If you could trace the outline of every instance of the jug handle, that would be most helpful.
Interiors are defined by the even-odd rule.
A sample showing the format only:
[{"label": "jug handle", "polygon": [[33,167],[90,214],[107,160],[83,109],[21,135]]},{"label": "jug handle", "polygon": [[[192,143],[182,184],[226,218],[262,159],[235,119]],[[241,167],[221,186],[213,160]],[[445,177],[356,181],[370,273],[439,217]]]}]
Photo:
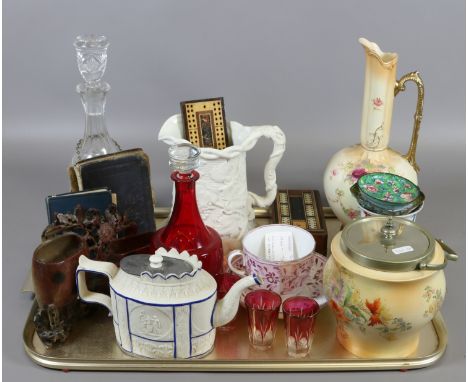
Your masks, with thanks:
[{"label": "jug handle", "polygon": [[406,90],[406,81],[412,81],[416,84],[418,92],[416,111],[414,115],[414,120],[413,131],[409,149],[408,150],[407,154],[402,156],[412,165],[416,172],[419,172],[420,169],[416,162],[416,150],[420,127],[422,119],[424,96],[424,85],[418,71],[408,73],[403,76],[396,82],[394,90],[395,97],[401,91]]},{"label": "jug handle", "polygon": [[98,303],[104,306],[112,313],[111,298],[105,294],[90,291],[87,287],[85,275],[85,272],[103,274],[111,280],[117,273],[119,269],[117,266],[112,263],[107,262],[90,260],[85,256],[81,255],[79,259],[79,265],[76,271],[76,283],[79,297],[84,301],[94,303]]},{"label": "jug handle", "polygon": [[282,157],[285,150],[286,138],[282,130],[277,126],[256,126],[252,128],[252,132],[243,144],[242,146],[249,149],[255,145],[259,138],[263,137],[271,139],[273,142],[273,149],[266,163],[264,171],[264,177],[266,194],[262,196],[250,191],[248,192],[253,206],[260,207],[269,207],[273,202],[277,194],[276,173],[276,168]]}]

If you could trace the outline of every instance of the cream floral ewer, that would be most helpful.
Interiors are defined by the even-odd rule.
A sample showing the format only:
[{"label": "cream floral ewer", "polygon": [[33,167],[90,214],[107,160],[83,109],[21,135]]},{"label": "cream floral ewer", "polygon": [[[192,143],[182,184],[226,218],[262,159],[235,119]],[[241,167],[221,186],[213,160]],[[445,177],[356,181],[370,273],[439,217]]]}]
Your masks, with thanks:
[{"label": "cream floral ewer", "polygon": [[[408,73],[396,82],[396,71],[398,55],[394,53],[383,52],[378,45],[360,37],[359,41],[366,51],[366,63],[361,132],[361,143],[342,149],[331,158],[324,172],[324,184],[325,194],[329,204],[338,218],[345,224],[359,217],[359,206],[349,189],[363,174],[371,172],[389,172],[405,177],[417,185],[417,172],[419,168],[416,163],[415,156],[417,142],[422,115],[424,91],[423,83],[417,72]],[[411,143],[407,155],[402,155],[388,147],[392,118],[394,97],[401,91],[405,90],[406,81],[413,81],[418,87],[418,97]]]},{"label": "cream floral ewer", "polygon": [[[231,120],[228,124],[228,133],[233,145],[221,150],[210,148],[201,148],[200,166],[197,170],[200,174],[196,189],[198,207],[205,224],[215,229],[221,236],[226,250],[238,247],[242,238],[246,232],[252,228],[255,217],[253,207],[267,207],[271,205],[277,194],[276,174],[275,170],[285,151],[285,135],[278,126],[245,126]],[[249,191],[247,187],[246,164],[246,153],[254,147],[258,140],[263,137],[273,140],[273,150],[265,166],[264,177],[266,194],[261,196]],[[189,142],[183,138],[184,132],[182,120],[180,115],[174,115],[164,123],[159,133],[158,139],[169,145]]]}]

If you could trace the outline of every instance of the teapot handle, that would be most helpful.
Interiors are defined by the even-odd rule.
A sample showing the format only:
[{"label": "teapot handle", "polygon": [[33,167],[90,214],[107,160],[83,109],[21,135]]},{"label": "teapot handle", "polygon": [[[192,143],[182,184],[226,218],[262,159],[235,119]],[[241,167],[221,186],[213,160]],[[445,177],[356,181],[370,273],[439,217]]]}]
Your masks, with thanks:
[{"label": "teapot handle", "polygon": [[285,150],[286,138],[282,130],[277,126],[257,126],[252,127],[252,131],[248,138],[243,142],[242,146],[247,146],[249,149],[255,145],[259,138],[263,137],[271,139],[273,142],[273,149],[265,166],[264,173],[264,177],[266,194],[262,196],[250,191],[248,193],[253,206],[260,207],[269,207],[273,202],[277,194],[276,173],[276,168],[283,155]]},{"label": "teapot handle", "polygon": [[90,260],[85,256],[81,255],[79,259],[79,265],[76,271],[76,283],[79,297],[84,301],[104,305],[112,314],[111,298],[104,294],[90,291],[87,287],[85,275],[85,272],[103,274],[111,280],[118,272],[118,267],[112,263],[107,262]]},{"label": "teapot handle", "polygon": [[419,74],[420,73],[416,71],[406,74],[397,81],[395,85],[394,92],[395,97],[401,91],[406,90],[406,81],[412,81],[416,84],[418,92],[416,111],[414,115],[414,119],[413,130],[410,146],[407,153],[403,157],[412,165],[417,173],[420,169],[416,162],[416,150],[420,127],[422,119],[424,96],[424,85],[422,80]]}]

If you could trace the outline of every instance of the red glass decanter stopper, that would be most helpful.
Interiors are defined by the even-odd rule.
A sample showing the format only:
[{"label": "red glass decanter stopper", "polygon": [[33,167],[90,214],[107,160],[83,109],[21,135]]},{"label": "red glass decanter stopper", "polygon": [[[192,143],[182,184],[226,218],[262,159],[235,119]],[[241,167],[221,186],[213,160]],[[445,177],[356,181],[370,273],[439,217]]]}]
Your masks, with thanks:
[{"label": "red glass decanter stopper", "polygon": [[172,170],[171,178],[175,184],[175,198],[171,216],[167,225],[156,232],[151,241],[153,253],[158,247],[163,247],[167,250],[174,248],[180,252],[186,250],[191,255],[197,255],[205,270],[214,276],[222,272],[223,256],[222,242],[218,232],[204,224],[200,215],[196,201],[195,184],[200,175],[195,169],[198,167],[200,150],[189,144],[179,144],[169,147],[169,163]]}]

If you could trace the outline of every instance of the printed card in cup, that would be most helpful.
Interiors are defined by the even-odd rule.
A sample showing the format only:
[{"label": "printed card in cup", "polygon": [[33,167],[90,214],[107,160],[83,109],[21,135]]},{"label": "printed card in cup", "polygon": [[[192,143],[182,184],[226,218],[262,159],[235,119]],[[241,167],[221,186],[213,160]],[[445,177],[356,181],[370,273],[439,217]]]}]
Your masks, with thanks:
[{"label": "printed card in cup", "polygon": [[290,261],[295,259],[294,252],[294,240],[292,232],[284,231],[277,231],[275,232],[267,232],[265,235],[265,259],[271,261]]}]

